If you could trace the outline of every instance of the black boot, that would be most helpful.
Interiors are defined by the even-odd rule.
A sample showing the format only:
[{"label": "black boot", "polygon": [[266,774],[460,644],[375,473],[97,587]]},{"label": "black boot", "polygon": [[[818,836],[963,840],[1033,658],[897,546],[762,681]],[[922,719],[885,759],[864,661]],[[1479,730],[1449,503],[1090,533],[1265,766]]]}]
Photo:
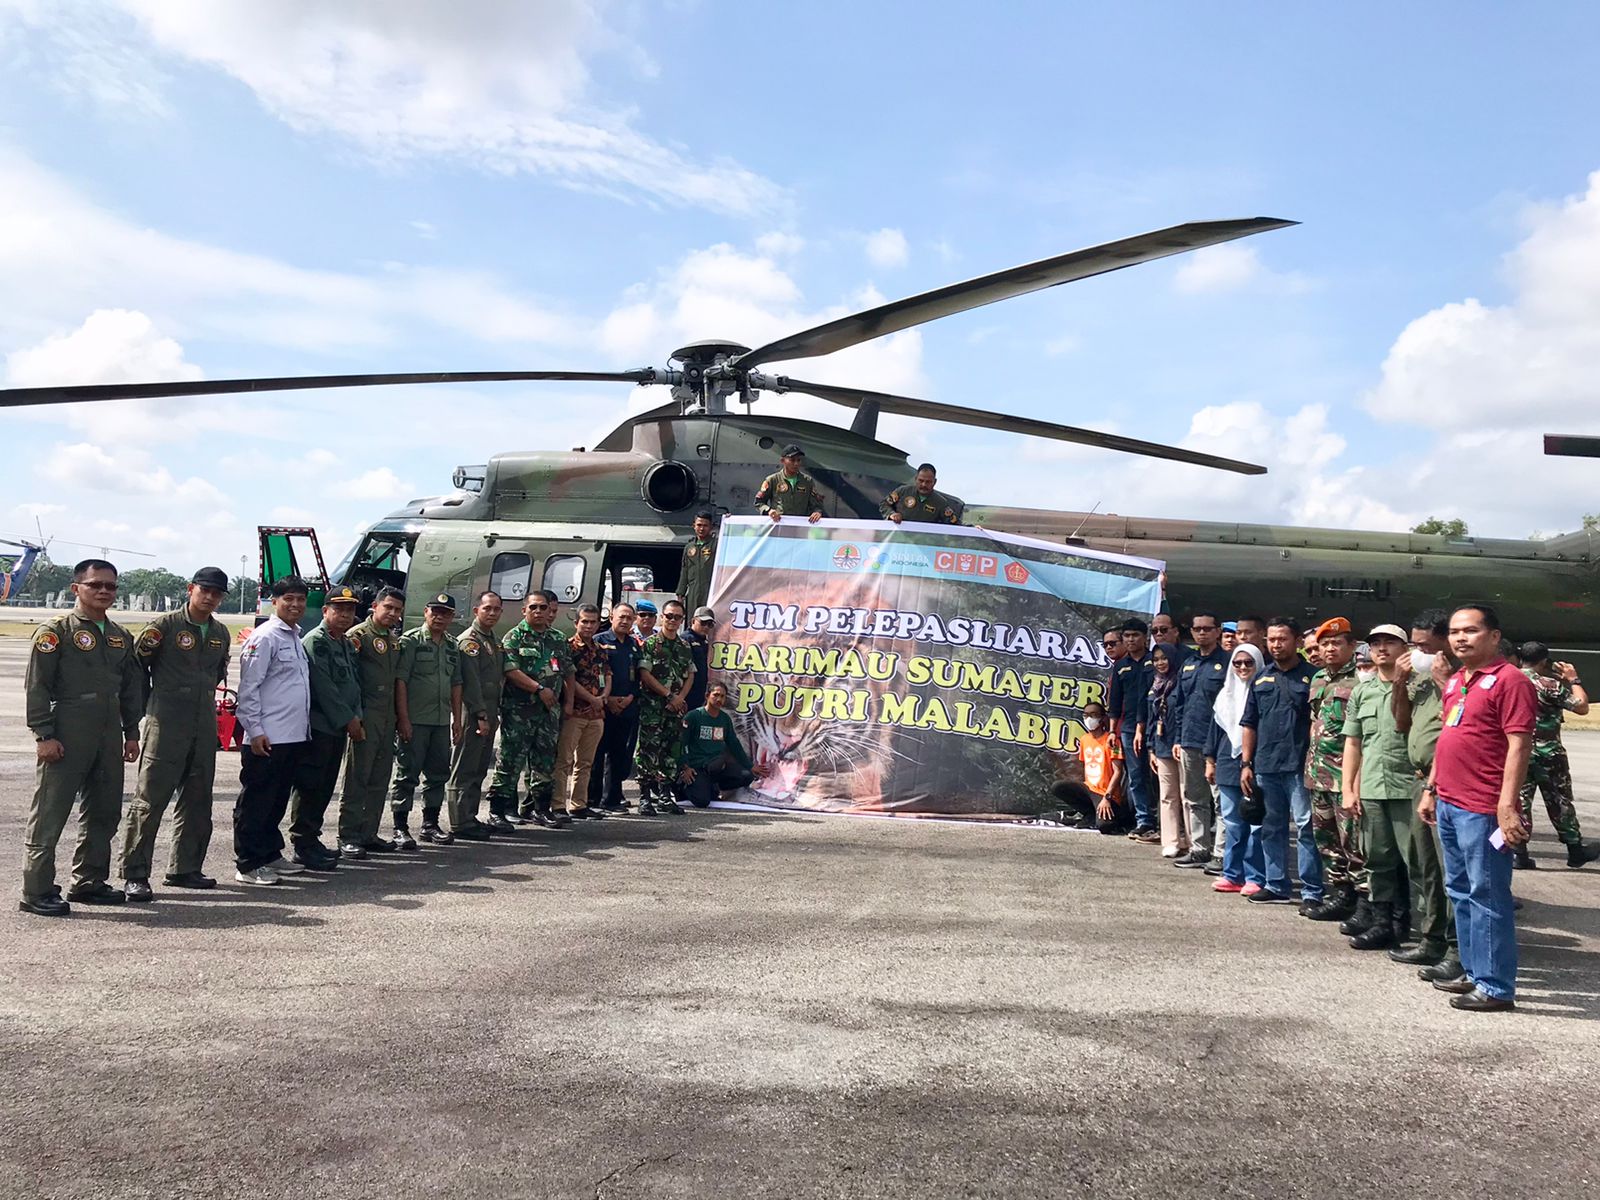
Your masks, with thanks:
[{"label": "black boot", "polygon": [[1357,906],[1357,896],[1353,886],[1346,884],[1333,888],[1317,908],[1307,915],[1310,919],[1318,921],[1343,921],[1351,916]]},{"label": "black boot", "polygon": [[1350,945],[1352,949],[1366,951],[1382,949],[1392,945],[1394,941],[1394,905],[1389,902],[1370,902],[1371,922],[1368,927],[1351,938]]},{"label": "black boot", "polygon": [[1444,960],[1446,950],[1443,944],[1424,939],[1416,946],[1409,949],[1405,949],[1397,945],[1389,951],[1388,958],[1398,963],[1426,966],[1432,966]]},{"label": "black boot", "polygon": [[1457,954],[1450,951],[1440,962],[1432,966],[1422,968],[1418,972],[1419,979],[1428,982],[1446,982],[1464,977],[1463,966]]},{"label": "black boot", "polygon": [[1392,916],[1391,921],[1393,936],[1393,944],[1398,945],[1403,944],[1410,939],[1412,925],[1411,919],[1412,915],[1409,906],[1397,901],[1392,907]]},{"label": "black boot", "polygon": [[1363,933],[1370,927],[1374,919],[1371,905],[1367,897],[1359,896],[1352,914],[1348,919],[1342,922],[1338,928],[1340,934],[1349,937]]},{"label": "black boot", "polygon": [[1513,866],[1515,870],[1529,870],[1536,869],[1538,863],[1532,858],[1525,844],[1513,848]]},{"label": "black boot", "polygon": [[1600,844],[1588,844],[1581,841],[1567,846],[1568,857],[1567,862],[1568,868],[1580,868],[1588,863],[1600,860]]}]

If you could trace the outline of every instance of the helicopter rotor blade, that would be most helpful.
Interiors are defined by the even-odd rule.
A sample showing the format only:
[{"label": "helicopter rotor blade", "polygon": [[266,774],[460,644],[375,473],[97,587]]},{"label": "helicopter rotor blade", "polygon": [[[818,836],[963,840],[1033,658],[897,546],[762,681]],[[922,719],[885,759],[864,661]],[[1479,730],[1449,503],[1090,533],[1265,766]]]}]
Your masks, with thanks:
[{"label": "helicopter rotor blade", "polygon": [[779,376],[765,381],[775,391],[805,393],[849,407],[875,404],[880,411],[1063,441],[1250,475],[1267,474],[1267,469],[1259,465],[1195,451],[1077,427],[902,396],[820,384]]},{"label": "helicopter rotor blade", "polygon": [[1543,436],[1544,455],[1552,456],[1600,457],[1600,437],[1581,435],[1565,435],[1547,434]]},{"label": "helicopter rotor blade", "polygon": [[747,369],[769,362],[820,356],[926,322],[1024,294],[1262,232],[1296,225],[1295,221],[1260,217],[1247,219],[1187,223],[1029,263],[855,313],[764,345],[733,360],[732,366]]},{"label": "helicopter rotor blade", "polygon": [[663,381],[667,373],[649,367],[619,372],[527,371],[483,372],[437,372],[252,378],[136,384],[110,384],[0,389],[0,408],[78,402],[225,394],[392,385],[518,381],[621,382],[646,384]]}]

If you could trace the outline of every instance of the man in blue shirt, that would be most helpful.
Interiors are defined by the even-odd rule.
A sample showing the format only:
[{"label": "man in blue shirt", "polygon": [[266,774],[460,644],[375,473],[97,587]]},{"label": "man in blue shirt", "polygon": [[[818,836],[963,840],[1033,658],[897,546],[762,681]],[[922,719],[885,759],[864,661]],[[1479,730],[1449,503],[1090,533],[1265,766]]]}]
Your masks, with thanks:
[{"label": "man in blue shirt", "polygon": [[1254,681],[1240,721],[1242,729],[1241,786],[1247,794],[1259,788],[1267,812],[1261,830],[1266,879],[1265,887],[1247,898],[1256,903],[1292,903],[1292,890],[1287,864],[1290,814],[1296,824],[1303,910],[1322,898],[1323,886],[1321,863],[1312,834],[1310,801],[1302,780],[1309,744],[1310,716],[1310,682],[1316,670],[1299,655],[1300,626],[1292,617],[1274,617],[1267,622],[1266,640],[1269,662]]},{"label": "man in blue shirt", "polygon": [[1125,772],[1125,793],[1134,810],[1136,826],[1130,838],[1152,844],[1159,844],[1160,836],[1148,792],[1148,773],[1136,741],[1138,727],[1143,719],[1150,670],[1148,648],[1148,626],[1139,618],[1130,618],[1122,625],[1123,656],[1113,669],[1109,706],[1114,728],[1123,749]]},{"label": "man in blue shirt", "polygon": [[1193,615],[1189,629],[1196,649],[1179,668],[1178,701],[1181,712],[1178,743],[1181,785],[1192,852],[1175,860],[1176,867],[1203,868],[1212,858],[1216,803],[1205,775],[1207,741],[1214,722],[1214,705],[1227,676],[1229,653],[1220,646],[1221,622],[1217,614],[1202,611]]},{"label": "man in blue shirt", "polygon": [[636,610],[630,603],[620,602],[611,608],[609,629],[596,635],[595,641],[607,654],[612,687],[605,703],[604,728],[596,750],[588,786],[588,805],[595,810],[623,811],[626,807],[621,786],[631,773],[638,730],[637,678],[636,665],[639,647],[634,637]]}]

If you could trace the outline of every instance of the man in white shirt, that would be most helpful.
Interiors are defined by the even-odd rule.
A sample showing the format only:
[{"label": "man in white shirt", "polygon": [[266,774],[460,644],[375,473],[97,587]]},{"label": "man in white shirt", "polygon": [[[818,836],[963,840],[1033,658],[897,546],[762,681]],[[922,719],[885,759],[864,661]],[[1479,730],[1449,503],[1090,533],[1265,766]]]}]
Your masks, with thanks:
[{"label": "man in white shirt", "polygon": [[310,669],[297,626],[307,607],[308,587],[299,577],[288,576],[271,585],[273,616],[252,632],[241,650],[237,716],[247,742],[241,749],[240,793],[234,810],[234,842],[237,882],[260,886],[276,884],[281,874],[297,874],[304,868],[281,857],[285,843],[279,828],[285,815],[297,764],[310,739]]}]

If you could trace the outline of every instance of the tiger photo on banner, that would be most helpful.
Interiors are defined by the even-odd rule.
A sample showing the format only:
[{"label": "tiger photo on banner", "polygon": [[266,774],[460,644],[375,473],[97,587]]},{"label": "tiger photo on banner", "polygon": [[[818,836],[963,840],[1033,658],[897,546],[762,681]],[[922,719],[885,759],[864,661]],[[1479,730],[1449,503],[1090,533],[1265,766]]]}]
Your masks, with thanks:
[{"label": "tiger photo on banner", "polygon": [[1078,751],[1084,705],[1103,700],[1108,669],[1099,631],[1134,615],[1149,619],[1160,606],[1163,563],[967,527],[835,520],[806,521],[724,518],[709,603],[718,615],[708,659],[711,678],[726,685],[734,724],[761,773],[737,801],[777,808],[1005,819],[1037,816],[1054,808],[1051,785],[1083,778]]}]

